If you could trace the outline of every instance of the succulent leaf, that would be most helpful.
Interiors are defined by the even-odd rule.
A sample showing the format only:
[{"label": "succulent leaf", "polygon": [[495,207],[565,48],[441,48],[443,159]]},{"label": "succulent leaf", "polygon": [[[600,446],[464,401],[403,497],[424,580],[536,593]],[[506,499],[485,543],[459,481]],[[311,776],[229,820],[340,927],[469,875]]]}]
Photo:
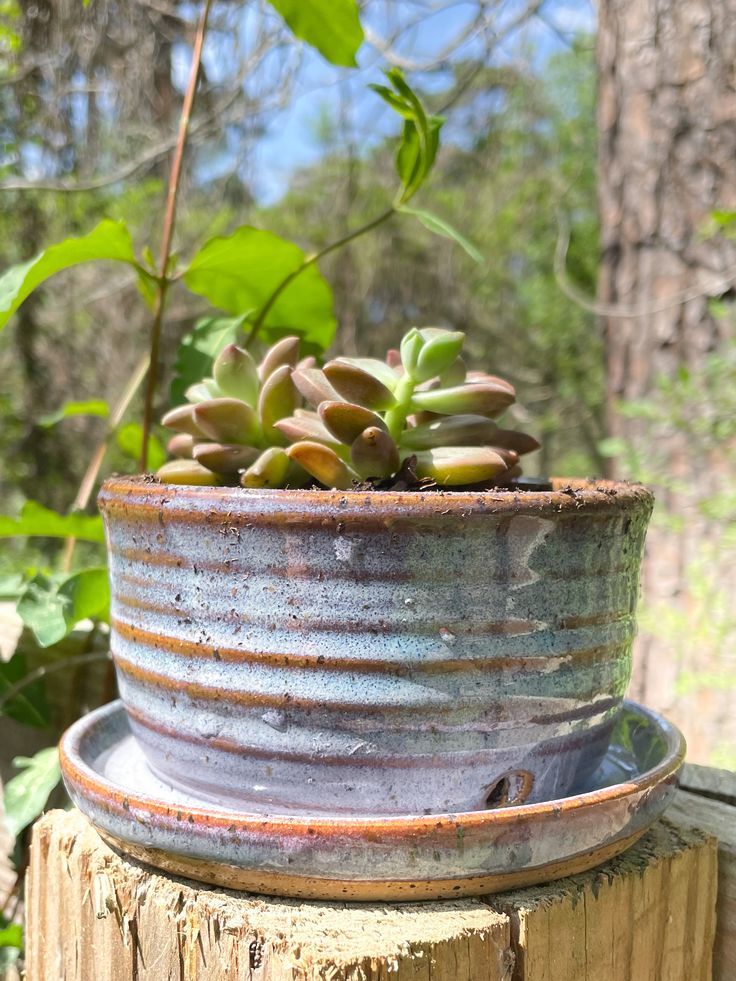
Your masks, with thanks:
[{"label": "succulent leaf", "polygon": [[279,420],[274,423],[274,428],[284,435],[289,442],[293,443],[303,439],[312,440],[334,447],[340,443],[328,430],[317,413],[296,409],[294,415]]},{"label": "succulent leaf", "polygon": [[328,488],[349,489],[357,478],[357,474],[349,468],[345,462],[329,447],[317,442],[304,440],[294,444],[285,451],[291,459],[297,463],[321,484]]},{"label": "succulent leaf", "polygon": [[192,403],[196,403],[207,400],[222,394],[212,380],[207,379],[190,386],[186,389],[185,396],[188,402]]},{"label": "succulent leaf", "polygon": [[522,432],[512,430],[498,429],[491,442],[494,446],[514,450],[517,454],[522,455],[532,452],[540,448],[540,443],[532,436]]},{"label": "succulent leaf", "polygon": [[415,472],[420,479],[429,479],[440,485],[448,487],[479,483],[494,480],[505,473],[508,469],[506,463],[498,453],[487,447],[459,447],[455,446],[423,451],[416,454]]},{"label": "succulent leaf", "polygon": [[390,389],[381,381],[362,367],[343,360],[335,360],[324,366],[324,373],[328,380],[342,397],[350,402],[378,411],[391,408],[396,401]]},{"label": "succulent leaf", "polygon": [[249,488],[279,487],[283,485],[291,462],[283,448],[272,446],[262,452],[252,464],[241,476],[241,485]]},{"label": "succulent leaf", "polygon": [[173,408],[164,415],[161,421],[164,426],[179,432],[188,434],[201,439],[206,436],[196,421],[194,414],[195,406],[188,404]]},{"label": "succulent leaf", "polygon": [[501,431],[495,422],[482,415],[460,414],[461,415],[441,416],[429,422],[421,423],[413,428],[405,430],[401,437],[400,444],[402,448],[414,451],[455,445],[470,446],[488,444],[500,445],[497,440],[497,435]]},{"label": "succulent leaf", "polygon": [[328,380],[325,374],[321,369],[313,368],[299,368],[292,372],[292,381],[300,395],[311,405],[316,409],[324,400],[339,400],[340,396]]},{"label": "succulent leaf", "polygon": [[220,353],[214,362],[213,371],[214,377],[218,387],[223,395],[239,399],[243,401],[252,407],[256,405],[260,385],[258,369],[254,360],[248,351],[234,344],[228,344]]},{"label": "succulent leaf", "polygon": [[249,466],[257,459],[260,451],[253,447],[234,444],[208,443],[198,443],[193,449],[192,454],[194,459],[199,463],[214,472],[226,474],[235,474]]},{"label": "succulent leaf", "polygon": [[342,443],[350,445],[369,427],[376,427],[387,432],[385,423],[379,415],[360,405],[342,401],[326,401],[319,406],[319,415],[327,429],[332,434]]},{"label": "succulent leaf", "polygon": [[178,458],[187,459],[191,459],[195,441],[192,435],[185,433],[179,433],[170,438],[167,444],[167,449],[170,454]]},{"label": "succulent leaf", "polygon": [[373,426],[366,429],[357,436],[351,447],[351,461],[356,472],[364,479],[373,478],[386,478],[397,472],[400,466],[400,457],[398,447],[383,426]]},{"label": "succulent leaf", "polygon": [[423,345],[418,355],[414,376],[418,382],[425,381],[440,374],[448,369],[455,361],[459,355],[464,341],[464,334],[440,329],[425,328],[420,333],[423,341]]},{"label": "succulent leaf", "polygon": [[264,436],[268,441],[277,445],[284,441],[281,433],[275,427],[276,422],[292,414],[296,405],[297,395],[292,379],[292,368],[286,363],[278,367],[268,376],[263,384],[259,398],[258,409]]},{"label": "succulent leaf", "polygon": [[453,363],[442,372],[439,375],[440,387],[452,387],[460,385],[466,380],[467,370],[465,362],[462,357],[458,356]]},{"label": "succulent leaf", "polygon": [[193,460],[173,460],[166,463],[158,470],[156,475],[162,482],[188,485],[209,486],[216,486],[222,483],[222,477]]},{"label": "succulent leaf", "polygon": [[258,369],[260,380],[265,383],[270,376],[278,369],[284,366],[292,368],[296,366],[299,356],[299,348],[300,342],[298,337],[290,336],[282,339],[274,344],[267,352]]},{"label": "succulent leaf", "polygon": [[392,392],[394,391],[398,382],[398,376],[391,366],[386,362],[375,358],[340,357],[334,360],[344,364],[348,364],[361,369],[380,381]]},{"label": "succulent leaf", "polygon": [[462,414],[472,414],[495,415],[500,414],[514,402],[514,396],[507,386],[503,386],[493,382],[480,382],[453,387],[433,389],[428,391],[415,392],[412,401],[412,409],[417,410],[427,410],[447,415]]},{"label": "succulent leaf", "polygon": [[235,398],[223,397],[202,402],[194,406],[194,418],[197,425],[204,435],[216,442],[249,445],[258,440],[260,433],[258,417],[254,409],[241,400]]}]

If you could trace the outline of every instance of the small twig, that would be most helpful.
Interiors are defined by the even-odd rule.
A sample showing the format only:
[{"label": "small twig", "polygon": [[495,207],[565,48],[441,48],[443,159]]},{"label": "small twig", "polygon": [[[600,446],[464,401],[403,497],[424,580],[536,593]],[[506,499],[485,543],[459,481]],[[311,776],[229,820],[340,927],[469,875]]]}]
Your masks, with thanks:
[{"label": "small twig", "polygon": [[212,0],[205,0],[198,25],[193,49],[190,76],[183,103],[178,136],[169,180],[159,264],[159,275],[151,335],[147,385],[145,394],[140,468],[142,472],[146,470],[148,458],[148,441],[152,420],[153,402],[157,380],[157,370],[161,329],[169,283],[168,279],[171,247],[176,217],[176,209],[181,177],[183,158],[201,64],[202,53],[208,18]]}]

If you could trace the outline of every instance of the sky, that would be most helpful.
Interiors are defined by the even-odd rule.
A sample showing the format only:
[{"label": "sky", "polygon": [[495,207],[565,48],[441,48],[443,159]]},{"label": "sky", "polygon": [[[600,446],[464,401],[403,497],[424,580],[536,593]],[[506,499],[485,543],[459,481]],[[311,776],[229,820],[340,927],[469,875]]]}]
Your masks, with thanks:
[{"label": "sky", "polygon": [[[372,40],[398,35],[392,50],[399,59],[406,62],[409,80],[425,89],[445,87],[451,72],[421,70],[433,66],[446,47],[454,49],[449,62],[485,55],[491,31],[471,30],[478,8],[478,0],[374,0],[364,12],[363,21],[369,39],[358,54],[358,69],[338,69],[305,45],[300,45],[301,65],[289,108],[271,114],[255,152],[247,154],[247,171],[241,174],[261,204],[275,203],[285,192],[295,170],[317,161],[325,150],[319,138],[320,120],[340,118],[356,145],[368,146],[400,128],[396,117],[366,85],[379,80],[387,62]],[[524,58],[532,67],[538,67],[578,33],[591,33],[595,27],[595,11],[592,0],[546,0],[538,17],[512,33],[504,43],[496,44],[488,58],[496,63]],[[231,26],[237,37],[211,34],[204,54],[208,75],[213,81],[226,72],[252,43],[260,10],[250,5],[238,12],[238,21]],[[498,33],[517,16],[529,0],[500,0],[493,5]],[[279,52],[271,64],[262,64],[259,77],[246,82],[263,94],[277,82],[273,73],[283,69],[283,52]],[[235,147],[207,161],[208,177],[237,167]],[[183,89],[188,72],[189,50],[182,48],[175,52],[174,67],[176,84]]]}]

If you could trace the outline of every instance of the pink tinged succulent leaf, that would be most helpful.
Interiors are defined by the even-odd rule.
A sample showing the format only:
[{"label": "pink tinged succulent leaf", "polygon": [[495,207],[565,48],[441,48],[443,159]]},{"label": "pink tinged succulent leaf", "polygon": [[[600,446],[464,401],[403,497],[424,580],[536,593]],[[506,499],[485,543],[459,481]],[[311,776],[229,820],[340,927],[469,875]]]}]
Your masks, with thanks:
[{"label": "pink tinged succulent leaf", "polygon": [[340,396],[330,383],[322,370],[311,368],[298,368],[292,372],[292,381],[300,395],[316,409],[321,402],[339,400]]},{"label": "pink tinged succulent leaf", "polygon": [[260,425],[255,410],[240,399],[224,397],[197,404],[194,408],[194,419],[200,429],[210,440],[221,443],[251,445],[260,438]]},{"label": "pink tinged succulent leaf", "polygon": [[340,443],[326,428],[319,416],[315,413],[297,409],[293,415],[277,421],[273,426],[291,443],[304,439],[313,440],[335,448]]},{"label": "pink tinged succulent leaf", "polygon": [[402,449],[415,450],[422,450],[447,446],[471,446],[493,444],[497,443],[496,437],[500,430],[496,423],[484,416],[471,414],[459,414],[461,415],[441,416],[404,431],[401,436],[400,443]]},{"label": "pink tinged succulent leaf", "polygon": [[383,427],[369,427],[357,436],[351,447],[351,459],[355,470],[362,478],[383,478],[391,476],[398,471],[400,464],[400,458],[398,449],[392,438]]},{"label": "pink tinged succulent leaf", "polygon": [[232,444],[210,443],[198,443],[193,450],[193,456],[196,461],[216,473],[235,474],[251,465],[259,457],[260,451],[254,447]]},{"label": "pink tinged succulent leaf", "polygon": [[195,405],[182,405],[169,410],[161,419],[162,425],[168,428],[173,429],[179,432],[188,434],[201,439],[207,435],[200,427],[195,418]]},{"label": "pink tinged succulent leaf", "polygon": [[259,398],[258,409],[264,436],[268,441],[277,445],[282,444],[285,440],[281,432],[274,427],[276,422],[293,414],[297,400],[297,393],[291,377],[292,369],[289,365],[283,364],[275,369],[268,377],[263,384]]},{"label": "pink tinged succulent leaf", "polygon": [[499,428],[495,434],[492,441],[493,445],[507,449],[514,450],[517,454],[522,455],[533,452],[540,448],[540,443],[532,436],[523,432],[518,431],[501,429]]},{"label": "pink tinged succulent leaf", "polygon": [[320,443],[306,440],[294,444],[286,449],[286,453],[318,482],[328,488],[349,489],[357,478],[357,474],[349,468],[345,462],[330,448]]},{"label": "pink tinged succulent leaf", "polygon": [[386,362],[375,358],[355,358],[342,356],[334,360],[344,364],[348,364],[361,369],[380,381],[392,392],[393,392],[398,382],[399,377],[395,370],[389,366]]},{"label": "pink tinged succulent leaf", "polygon": [[487,447],[446,447],[416,453],[415,472],[420,479],[431,479],[439,485],[448,487],[479,483],[495,479],[505,473],[508,469],[506,463],[498,453]]},{"label": "pink tinged succulent leaf", "polygon": [[386,362],[391,369],[394,370],[398,368],[403,368],[401,361],[401,354],[399,349],[393,348],[387,350],[386,357]]},{"label": "pink tinged succulent leaf", "polygon": [[354,403],[375,411],[387,410],[395,405],[395,399],[391,391],[385,384],[363,368],[343,360],[336,360],[327,364],[324,369],[324,373],[331,384],[343,398],[349,402]]},{"label": "pink tinged succulent leaf", "polygon": [[311,368],[315,368],[317,365],[317,361],[315,357],[311,355],[301,359],[297,364],[296,368],[300,370]]},{"label": "pink tinged succulent leaf", "polygon": [[516,391],[513,385],[505,379],[487,373],[482,371],[474,371],[466,372],[466,384],[492,384],[504,388],[513,395],[515,401]]},{"label": "pink tinged succulent leaf", "polygon": [[159,480],[165,483],[204,486],[218,486],[222,481],[215,473],[193,460],[174,460],[166,463],[157,471],[156,475]]},{"label": "pink tinged succulent leaf", "polygon": [[412,400],[412,407],[415,411],[427,410],[447,415],[462,414],[499,415],[514,402],[514,395],[508,388],[494,383],[487,383],[466,384],[449,388],[441,388],[414,393]]},{"label": "pink tinged succulent leaf", "polygon": [[371,410],[357,404],[341,401],[329,401],[321,403],[319,410],[319,415],[325,426],[338,441],[349,446],[358,438],[363,431],[370,427],[375,427],[387,432],[387,428],[382,418]]},{"label": "pink tinged succulent leaf", "polygon": [[276,370],[284,366],[294,368],[299,358],[299,350],[300,342],[298,337],[290,336],[281,339],[270,347],[259,366],[258,371],[261,382],[265,382]]},{"label": "pink tinged succulent leaf", "polygon": [[284,449],[280,447],[270,447],[259,454],[257,458],[241,476],[241,485],[248,488],[280,487],[284,486],[291,462]]},{"label": "pink tinged succulent leaf", "polygon": [[185,433],[177,433],[167,442],[167,450],[173,456],[184,459],[191,459],[195,441],[192,435]]},{"label": "pink tinged succulent leaf", "polygon": [[252,407],[256,406],[260,385],[258,369],[254,360],[248,351],[234,344],[229,344],[220,353],[214,362],[213,371],[215,380],[223,395],[240,399]]},{"label": "pink tinged succulent leaf", "polygon": [[509,470],[516,466],[519,460],[519,454],[513,450],[508,449],[494,445],[489,448],[498,454],[504,461]]}]

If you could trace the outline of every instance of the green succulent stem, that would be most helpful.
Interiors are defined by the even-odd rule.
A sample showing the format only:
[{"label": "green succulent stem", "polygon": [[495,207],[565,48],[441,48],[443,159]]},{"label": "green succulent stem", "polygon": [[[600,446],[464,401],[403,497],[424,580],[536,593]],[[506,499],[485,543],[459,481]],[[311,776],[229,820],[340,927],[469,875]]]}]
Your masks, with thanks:
[{"label": "green succulent stem", "polygon": [[400,379],[394,391],[394,396],[396,400],[396,404],[386,412],[384,419],[390,435],[397,444],[405,426],[407,418],[410,412],[411,402],[416,385],[415,380],[406,372]]}]

